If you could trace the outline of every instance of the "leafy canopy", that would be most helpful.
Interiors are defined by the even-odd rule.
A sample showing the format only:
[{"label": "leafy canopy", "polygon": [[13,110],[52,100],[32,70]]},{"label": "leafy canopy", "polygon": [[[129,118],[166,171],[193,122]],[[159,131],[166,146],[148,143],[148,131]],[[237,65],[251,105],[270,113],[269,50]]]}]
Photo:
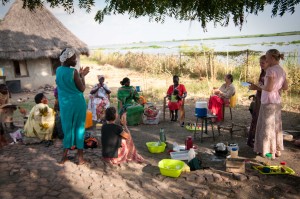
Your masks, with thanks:
[{"label": "leafy canopy", "polygon": [[[154,20],[163,23],[166,17],[171,17],[183,21],[196,20],[200,22],[204,31],[208,22],[212,22],[216,25],[227,26],[231,17],[235,25],[241,28],[244,22],[244,17],[249,13],[257,15],[258,13],[263,11],[266,5],[272,5],[272,12],[271,17],[278,16],[276,15],[283,16],[286,12],[294,14],[296,5],[300,3],[300,0],[105,0],[105,5],[103,9],[98,10],[95,19],[99,23],[103,22],[105,15],[112,15],[129,13],[130,18],[138,18],[142,16],[148,16],[150,21]],[[67,13],[74,13],[74,0],[23,0],[23,7],[32,10],[43,5],[44,3],[48,3],[53,8],[62,6]],[[85,9],[88,14],[95,5],[95,0],[79,0],[78,5],[80,9]],[[2,0],[2,4],[4,5],[11,0]]]}]

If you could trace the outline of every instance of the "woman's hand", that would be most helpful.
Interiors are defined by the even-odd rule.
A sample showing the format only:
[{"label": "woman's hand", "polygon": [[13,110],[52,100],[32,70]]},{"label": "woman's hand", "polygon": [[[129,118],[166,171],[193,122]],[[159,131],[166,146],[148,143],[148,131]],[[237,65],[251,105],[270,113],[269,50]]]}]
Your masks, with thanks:
[{"label": "woman's hand", "polygon": [[80,76],[85,76],[89,73],[90,69],[89,67],[83,67],[85,68],[81,67],[80,68],[79,72]]},{"label": "woman's hand", "polygon": [[127,118],[126,113],[127,112],[123,113],[121,117],[120,122],[123,126],[127,126]]},{"label": "woman's hand", "polygon": [[251,84],[249,87],[249,90],[261,90],[260,87],[252,83]]},{"label": "woman's hand", "polygon": [[215,95],[218,95],[222,92],[218,89],[214,89],[213,92]]},{"label": "woman's hand", "polygon": [[99,83],[98,85],[98,89],[99,88],[103,87],[103,84]]}]

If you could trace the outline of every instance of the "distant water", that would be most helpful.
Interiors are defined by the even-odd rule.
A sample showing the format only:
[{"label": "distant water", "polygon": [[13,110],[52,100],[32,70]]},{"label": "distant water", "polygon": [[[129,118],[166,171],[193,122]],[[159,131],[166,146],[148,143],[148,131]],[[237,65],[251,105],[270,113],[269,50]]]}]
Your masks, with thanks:
[{"label": "distant water", "polygon": [[[292,52],[297,51],[300,55],[300,43],[296,44],[288,44],[289,42],[296,41],[300,42],[300,35],[293,35],[291,36],[282,36],[266,37],[244,38],[222,39],[207,40],[181,41],[158,42],[136,43],[127,44],[113,45],[97,46],[91,47],[91,49],[104,48],[103,52],[108,53],[118,52],[123,53],[131,52],[136,53],[159,54],[179,54],[180,50],[180,46],[185,46],[186,49],[191,48],[197,48],[201,50],[203,46],[213,49],[216,51],[241,51],[249,49],[249,50],[260,51],[264,52],[271,48],[275,48],[284,53]],[[156,45],[156,48],[152,47]]]}]

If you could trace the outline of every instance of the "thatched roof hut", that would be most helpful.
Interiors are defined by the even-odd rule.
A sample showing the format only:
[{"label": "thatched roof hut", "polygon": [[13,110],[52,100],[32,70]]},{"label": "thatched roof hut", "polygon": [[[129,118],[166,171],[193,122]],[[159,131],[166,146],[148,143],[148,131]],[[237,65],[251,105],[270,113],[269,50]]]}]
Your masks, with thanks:
[{"label": "thatched roof hut", "polygon": [[19,0],[16,0],[11,7],[4,18],[0,23],[0,59],[12,59],[16,60],[31,59],[46,57],[56,58],[64,47],[73,47],[81,54],[88,54],[88,48],[86,44],[81,41],[71,32],[47,9],[45,7],[39,8],[32,12],[27,9],[23,9],[23,1]]},{"label": "thatched roof hut", "polygon": [[[37,8],[34,12],[27,9],[23,9],[23,1],[19,0],[16,0],[12,5],[2,21],[0,23],[0,67],[4,67],[7,79],[14,79],[20,77],[24,77],[20,80],[27,82],[25,77],[33,76],[30,73],[30,68],[35,67],[29,62],[33,60],[57,59],[63,48],[72,47],[76,50],[78,54],[88,55],[89,51],[88,46],[80,40],[70,31],[45,7]],[[14,62],[19,61],[26,61],[27,66],[26,66],[28,74],[26,75],[13,74],[10,70],[16,63],[7,65],[9,60]],[[52,77],[56,73],[52,71]],[[37,70],[33,73],[37,74]]]}]

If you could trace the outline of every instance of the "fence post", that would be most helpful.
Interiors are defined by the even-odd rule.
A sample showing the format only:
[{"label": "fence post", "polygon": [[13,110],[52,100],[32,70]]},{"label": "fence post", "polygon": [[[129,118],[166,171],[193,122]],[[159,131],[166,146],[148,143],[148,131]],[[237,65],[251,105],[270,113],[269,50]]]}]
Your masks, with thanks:
[{"label": "fence post", "polygon": [[247,58],[246,59],[246,77],[245,81],[249,80],[248,79],[249,73],[248,75],[249,71],[249,68],[248,70],[249,64],[249,49],[247,49],[246,54]]}]

